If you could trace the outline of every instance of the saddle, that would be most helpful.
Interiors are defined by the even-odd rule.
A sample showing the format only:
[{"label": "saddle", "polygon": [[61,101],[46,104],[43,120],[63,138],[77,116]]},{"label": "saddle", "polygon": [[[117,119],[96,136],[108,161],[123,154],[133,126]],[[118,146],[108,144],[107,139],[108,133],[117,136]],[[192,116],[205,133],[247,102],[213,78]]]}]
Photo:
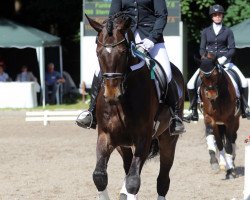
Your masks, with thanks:
[{"label": "saddle", "polygon": [[[131,51],[133,56],[145,61],[147,66],[150,71],[151,77],[151,79],[155,81],[155,83],[158,99],[161,102],[163,102],[168,89],[167,78],[166,74],[163,68],[159,62],[151,57],[143,48],[136,48],[135,44],[133,43],[131,43]],[[132,66],[131,69],[133,70]]]}]

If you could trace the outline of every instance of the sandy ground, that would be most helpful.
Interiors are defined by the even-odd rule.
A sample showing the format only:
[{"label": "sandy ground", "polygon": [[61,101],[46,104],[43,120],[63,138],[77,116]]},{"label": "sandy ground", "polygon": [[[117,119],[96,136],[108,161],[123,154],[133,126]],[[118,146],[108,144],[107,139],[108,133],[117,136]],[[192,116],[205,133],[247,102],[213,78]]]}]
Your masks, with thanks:
[{"label": "sandy ground", "polygon": [[[25,111],[0,111],[0,200],[89,200],[96,199],[96,189],[92,180],[92,175],[95,165],[95,145],[97,135],[95,131],[81,129],[72,122],[54,122],[47,126],[43,126],[42,122],[25,122]],[[239,178],[232,180],[224,180],[225,174],[223,173],[215,174],[211,171],[209,163],[209,158],[205,142],[203,120],[195,124],[186,124],[187,132],[178,140],[176,152],[175,161],[171,171],[171,182],[170,189],[167,195],[167,199],[172,200],[199,200],[203,199],[210,200],[238,200],[243,199],[244,179],[244,140],[246,136],[250,134],[250,121],[243,119],[238,134],[237,146],[236,167]],[[159,166],[158,157],[145,164],[142,173],[142,183],[139,194],[139,200],[153,200],[157,198],[156,187],[156,179]],[[109,182],[108,189],[112,200],[116,200],[123,181],[124,175],[121,160],[117,152],[113,152],[108,166]]]}]

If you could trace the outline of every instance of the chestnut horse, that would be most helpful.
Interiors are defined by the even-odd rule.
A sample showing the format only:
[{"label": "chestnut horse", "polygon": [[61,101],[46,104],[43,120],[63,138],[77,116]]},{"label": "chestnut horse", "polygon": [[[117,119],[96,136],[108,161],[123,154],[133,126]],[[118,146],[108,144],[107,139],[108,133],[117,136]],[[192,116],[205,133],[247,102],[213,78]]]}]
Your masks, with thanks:
[{"label": "chestnut horse", "polygon": [[[107,170],[108,162],[112,152],[116,149],[122,157],[124,170],[126,175],[120,194],[120,199],[128,199],[132,200],[137,199],[137,194],[139,190],[141,181],[140,176],[142,168],[152,150],[158,150],[160,155],[160,171],[157,180],[157,184],[158,200],[164,200],[169,188],[170,182],[169,173],[174,160],[175,149],[178,138],[178,135],[170,136],[169,123],[171,116],[169,107],[166,105],[159,104],[154,83],[150,76],[150,71],[145,63],[132,55],[130,45],[134,38],[133,34],[130,28],[131,19],[122,12],[111,17],[102,23],[97,22],[87,16],[89,23],[98,33],[96,41],[97,45],[96,51],[99,63],[103,81],[97,100],[96,114],[98,127],[98,135],[96,151],[97,157],[96,167],[93,173],[93,180],[99,192],[99,199],[109,199],[107,190],[108,180]],[[176,81],[179,87],[181,95],[181,108],[183,111],[184,100],[183,96],[184,92],[184,81],[181,73],[177,68],[172,66],[173,77]],[[154,120],[157,115],[160,123],[159,128],[154,133]],[[130,66],[134,66],[139,63],[142,68],[132,71]],[[151,141],[158,141],[154,143]]]},{"label": "chestnut horse", "polygon": [[235,177],[234,163],[235,153],[235,142],[237,138],[237,131],[239,127],[239,120],[240,114],[237,110],[238,106],[237,100],[236,91],[232,82],[229,76],[222,66],[216,65],[216,61],[210,53],[206,57],[202,57],[200,61],[200,71],[199,76],[201,80],[200,95],[202,103],[202,107],[206,132],[208,148],[210,156],[210,161],[212,169],[218,171],[219,167],[218,159],[216,157],[216,151],[219,150],[218,152],[220,160],[224,161],[226,165],[226,179]]}]

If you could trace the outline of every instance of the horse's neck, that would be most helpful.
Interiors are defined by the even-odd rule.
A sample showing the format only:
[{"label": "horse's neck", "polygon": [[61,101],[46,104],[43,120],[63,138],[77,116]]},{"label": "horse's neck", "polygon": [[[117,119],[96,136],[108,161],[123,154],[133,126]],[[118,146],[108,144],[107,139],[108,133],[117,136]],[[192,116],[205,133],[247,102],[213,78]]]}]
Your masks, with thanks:
[{"label": "horse's neck", "polygon": [[136,57],[130,56],[129,61],[130,66],[132,66],[138,64],[140,61],[140,59]]},{"label": "horse's neck", "polygon": [[219,95],[223,98],[226,96],[232,96],[232,97],[236,96],[236,93],[234,96],[234,93],[232,92],[234,88],[233,84],[228,74],[224,71],[222,71],[221,78],[218,84],[219,89],[221,94],[223,95]]}]

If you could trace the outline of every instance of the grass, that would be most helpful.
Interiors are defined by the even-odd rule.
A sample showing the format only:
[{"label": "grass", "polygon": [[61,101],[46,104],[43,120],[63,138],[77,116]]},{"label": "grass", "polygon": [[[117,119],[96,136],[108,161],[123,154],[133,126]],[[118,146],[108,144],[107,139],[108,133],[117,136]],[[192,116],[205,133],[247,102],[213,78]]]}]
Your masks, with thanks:
[{"label": "grass", "polygon": [[[46,106],[44,109],[42,106],[38,106],[34,108],[25,108],[27,109],[21,108],[4,108],[0,109],[0,111],[3,110],[22,110],[31,111],[48,110],[82,110],[87,109],[89,105],[89,101],[90,97],[88,96],[87,95],[87,100],[85,104],[80,97],[75,104],[69,104],[51,105],[46,105]],[[184,105],[184,109],[188,109],[189,107],[189,102],[187,101],[185,101]]]}]

